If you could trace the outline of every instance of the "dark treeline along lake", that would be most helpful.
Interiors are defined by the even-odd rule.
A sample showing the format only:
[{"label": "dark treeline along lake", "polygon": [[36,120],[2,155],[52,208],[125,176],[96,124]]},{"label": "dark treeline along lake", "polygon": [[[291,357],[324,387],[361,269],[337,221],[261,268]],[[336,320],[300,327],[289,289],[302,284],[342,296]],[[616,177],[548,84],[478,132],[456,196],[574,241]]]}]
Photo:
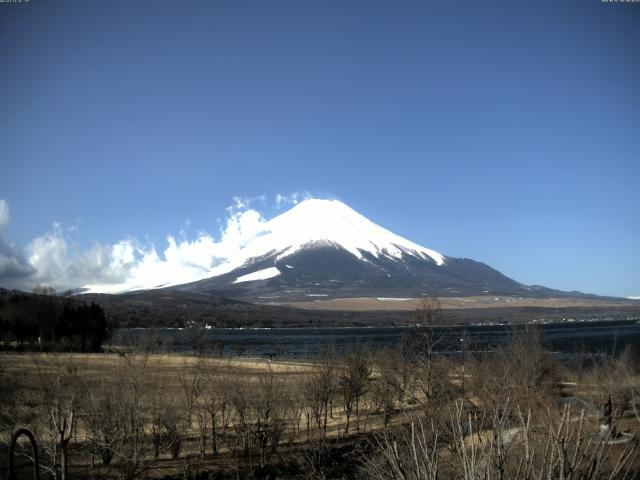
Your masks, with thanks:
[{"label": "dark treeline along lake", "polygon": [[[397,346],[406,338],[416,334],[412,327],[328,327],[324,328],[267,328],[164,329],[119,329],[114,331],[110,342],[111,346],[120,346],[146,344],[154,349],[178,352],[196,351],[206,354],[269,357],[292,357],[305,358],[314,356],[332,347],[339,353],[357,346],[364,346],[374,349]],[[546,348],[561,357],[578,353],[590,354],[619,352],[629,345],[640,348],[640,320],[629,320],[569,322],[546,324],[538,324]],[[504,344],[512,337],[514,330],[524,326],[497,325],[441,326],[442,338],[439,345],[441,351],[456,354],[460,353],[464,343],[465,351],[472,352],[489,351]]]}]

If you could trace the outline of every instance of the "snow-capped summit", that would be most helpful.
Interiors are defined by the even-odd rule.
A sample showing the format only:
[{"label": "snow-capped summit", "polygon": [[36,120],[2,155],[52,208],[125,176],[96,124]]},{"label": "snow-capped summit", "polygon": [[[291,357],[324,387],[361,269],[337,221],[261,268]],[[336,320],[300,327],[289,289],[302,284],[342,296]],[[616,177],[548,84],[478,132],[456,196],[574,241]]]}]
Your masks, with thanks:
[{"label": "snow-capped summit", "polygon": [[383,255],[399,259],[404,254],[408,254],[423,258],[429,257],[439,265],[444,264],[444,256],[437,252],[423,247],[393,233],[375,224],[342,202],[335,200],[325,200],[311,199],[300,203],[287,212],[273,219],[268,225],[274,235],[280,235],[291,240],[295,239],[293,249],[298,248],[302,245],[323,240],[340,246],[357,257],[362,259],[362,252],[368,252],[376,257]]},{"label": "snow-capped summit", "polygon": [[286,212],[265,223],[257,235],[242,247],[238,255],[212,270],[212,276],[221,275],[246,265],[253,260],[275,254],[275,260],[280,260],[305,248],[316,246],[331,246],[343,249],[362,261],[368,253],[376,258],[382,256],[399,260],[405,255],[411,255],[419,259],[428,259],[441,266],[445,261],[445,257],[439,253],[409,241],[375,224],[345,204],[337,200],[310,199],[299,203]]}]

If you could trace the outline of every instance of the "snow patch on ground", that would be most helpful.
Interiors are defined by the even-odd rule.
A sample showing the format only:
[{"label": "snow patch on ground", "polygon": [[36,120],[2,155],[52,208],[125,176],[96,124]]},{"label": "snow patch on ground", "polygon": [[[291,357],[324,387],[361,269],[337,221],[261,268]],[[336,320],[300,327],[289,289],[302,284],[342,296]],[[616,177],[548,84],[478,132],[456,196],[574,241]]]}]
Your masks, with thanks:
[{"label": "snow patch on ground", "polygon": [[415,298],[404,298],[384,297],[377,297],[376,300],[381,301],[409,301],[418,300]]}]

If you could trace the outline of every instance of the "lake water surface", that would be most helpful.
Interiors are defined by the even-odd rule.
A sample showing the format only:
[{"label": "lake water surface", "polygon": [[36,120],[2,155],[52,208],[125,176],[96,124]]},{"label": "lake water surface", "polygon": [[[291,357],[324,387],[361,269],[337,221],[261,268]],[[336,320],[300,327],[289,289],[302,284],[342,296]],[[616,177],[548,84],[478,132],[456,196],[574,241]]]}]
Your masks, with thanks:
[{"label": "lake water surface", "polygon": [[[150,342],[158,348],[173,351],[186,351],[194,349],[217,354],[221,352],[226,355],[309,357],[332,347],[339,352],[358,345],[368,346],[375,349],[397,346],[405,337],[416,334],[410,327],[329,327],[325,328],[298,328],[240,329],[229,328],[211,329],[121,329],[114,332],[111,342],[114,346],[144,341]],[[557,354],[590,353],[609,353],[622,350],[626,345],[634,345],[640,349],[640,320],[624,320],[620,321],[598,321],[570,322],[538,325],[546,347]],[[460,351],[462,345],[461,338],[467,338],[464,344],[467,351],[479,351],[490,350],[506,342],[512,336],[514,327],[505,325],[475,325],[471,326],[442,327],[442,350],[450,352]]]}]

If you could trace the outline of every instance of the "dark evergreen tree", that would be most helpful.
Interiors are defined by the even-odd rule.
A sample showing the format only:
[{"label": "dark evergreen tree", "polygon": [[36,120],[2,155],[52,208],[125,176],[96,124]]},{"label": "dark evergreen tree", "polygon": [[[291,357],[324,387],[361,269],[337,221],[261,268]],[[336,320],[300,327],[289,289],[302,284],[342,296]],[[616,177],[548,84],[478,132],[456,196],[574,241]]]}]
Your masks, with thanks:
[{"label": "dark evergreen tree", "polygon": [[110,333],[102,307],[94,303],[82,304],[73,299],[58,297],[50,295],[33,295],[16,292],[0,297],[0,340],[5,349],[15,340],[23,348],[52,348],[85,352],[98,352]]}]

